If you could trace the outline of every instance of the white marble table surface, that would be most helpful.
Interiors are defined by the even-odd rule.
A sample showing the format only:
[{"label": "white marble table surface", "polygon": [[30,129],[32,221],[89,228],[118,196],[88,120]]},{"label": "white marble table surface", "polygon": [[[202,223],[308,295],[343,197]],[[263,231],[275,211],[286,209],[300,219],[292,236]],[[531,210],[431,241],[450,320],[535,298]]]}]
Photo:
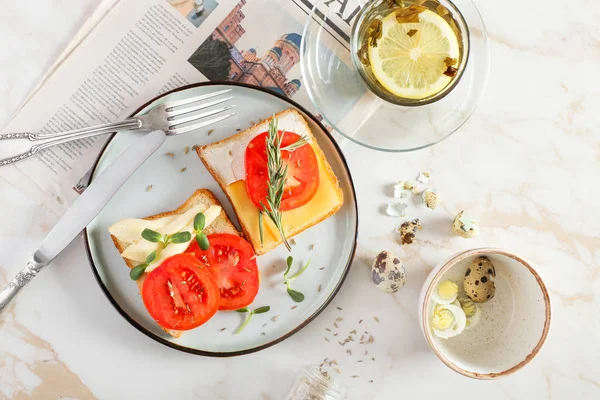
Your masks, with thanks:
[{"label": "white marble table surface", "polygon": [[[491,35],[493,70],[484,100],[470,121],[456,135],[435,147],[410,154],[381,154],[349,144],[345,149],[358,191],[361,224],[358,255],[348,279],[333,304],[305,329],[288,340],[261,353],[230,359],[210,359],[177,352],[154,342],[133,329],[109,304],[91,273],[80,238],[31,284],[0,321],[0,398],[207,399],[282,399],[302,364],[319,362],[326,357],[338,359],[352,399],[436,398],[441,399],[600,399],[600,24],[600,2],[589,0],[566,2],[535,0],[507,3],[477,0]],[[460,376],[444,366],[428,348],[417,326],[417,296],[424,278],[437,262],[457,251],[487,245],[506,248],[532,261],[550,290],[553,307],[553,322],[548,340],[540,355],[517,374],[495,381],[476,381]],[[30,1],[4,0],[0,6],[0,127],[4,124],[100,0],[48,0]],[[18,271],[54,221],[37,203],[0,180],[0,284]],[[414,211],[431,229],[425,229],[418,243],[405,249],[397,245],[392,229],[396,223],[380,211],[389,199],[388,186],[398,179],[412,179],[420,170],[431,170],[434,185],[444,197],[443,207],[433,215],[425,210]],[[378,292],[369,282],[367,263],[384,247],[396,252],[406,262],[409,284],[393,297]],[[357,363],[359,357],[347,355],[339,345],[323,341],[323,330],[341,315],[348,330],[360,317],[376,339],[368,351],[377,361]],[[445,227],[460,208],[467,208],[482,224],[481,236],[470,241],[449,235]],[[364,165],[377,169],[377,174],[370,173]]]}]

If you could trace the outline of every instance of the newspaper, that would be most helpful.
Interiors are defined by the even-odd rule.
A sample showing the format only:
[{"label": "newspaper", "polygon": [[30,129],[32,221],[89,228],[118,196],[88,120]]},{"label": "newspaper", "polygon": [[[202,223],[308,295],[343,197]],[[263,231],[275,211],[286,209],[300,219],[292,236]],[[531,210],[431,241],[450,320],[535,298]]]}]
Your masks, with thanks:
[{"label": "newspaper", "polygon": [[[155,96],[191,83],[212,80],[237,81],[262,86],[291,98],[311,110],[315,111],[302,82],[300,63],[300,49],[304,24],[316,0],[105,0],[72,41],[40,85],[2,132],[33,132],[52,133],[124,119],[140,106]],[[108,135],[69,143],[46,150],[23,162],[0,168],[0,176],[19,189],[34,196],[59,217],[85,187],[82,180],[91,168]],[[335,11],[327,20],[328,46],[349,48],[350,27],[359,9],[359,0],[327,0],[322,5]],[[4,151],[16,151],[17,141],[3,143]],[[340,61],[340,65],[352,68],[348,57]]]}]

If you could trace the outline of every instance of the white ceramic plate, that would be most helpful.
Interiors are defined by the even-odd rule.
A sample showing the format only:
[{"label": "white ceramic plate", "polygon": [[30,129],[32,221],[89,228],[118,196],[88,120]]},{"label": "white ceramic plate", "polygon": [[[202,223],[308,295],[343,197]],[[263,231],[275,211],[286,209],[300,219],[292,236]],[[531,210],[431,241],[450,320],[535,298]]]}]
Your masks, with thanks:
[{"label": "white ceramic plate", "polygon": [[[236,116],[214,126],[175,137],[169,137],[163,146],[132,176],[88,227],[85,234],[91,266],[101,287],[113,305],[138,330],[159,342],[176,349],[196,354],[214,356],[233,356],[261,350],[282,341],[304,327],[328,305],[340,288],[349,270],[355,251],[358,217],[353,183],[342,153],[334,141],[321,124],[296,103],[259,88],[241,85],[205,83],[186,87],[164,95],[148,103],[139,113],[144,113],[154,105],[231,87]],[[261,281],[260,290],[251,308],[268,305],[272,308],[269,313],[256,315],[241,334],[232,334],[242,321],[244,315],[231,311],[221,311],[201,327],[185,332],[178,340],[166,335],[148,314],[138,293],[137,285],[129,279],[129,270],[114,246],[107,230],[114,222],[127,217],[143,217],[177,208],[198,188],[209,188],[223,205],[230,218],[237,224],[229,202],[193,150],[184,155],[184,148],[213,142],[230,136],[275,113],[290,108],[295,108],[304,115],[339,180],[344,193],[344,206],[335,215],[295,237],[296,243],[291,253],[296,261],[293,271],[311,257],[313,261],[304,274],[293,283],[293,288],[306,294],[303,303],[296,303],[287,295],[283,281],[285,259],[289,254],[282,245],[258,259]],[[136,140],[142,133],[122,132],[112,137],[101,154],[93,171],[92,179],[113,161],[118,154]],[[172,158],[164,155],[169,152],[176,155]],[[146,191],[150,184],[153,190]]]}]

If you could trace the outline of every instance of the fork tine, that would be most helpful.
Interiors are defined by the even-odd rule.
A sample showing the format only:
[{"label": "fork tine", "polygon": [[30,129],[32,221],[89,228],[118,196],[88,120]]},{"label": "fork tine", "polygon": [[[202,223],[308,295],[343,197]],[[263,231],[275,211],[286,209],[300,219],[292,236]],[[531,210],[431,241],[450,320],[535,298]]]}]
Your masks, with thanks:
[{"label": "fork tine", "polygon": [[217,114],[235,107],[235,105],[230,105],[232,106],[228,106],[214,110],[199,114],[194,114],[190,116],[181,118],[177,118],[169,117],[168,119],[171,125],[168,127],[171,128],[175,126],[200,119],[213,115]]},{"label": "fork tine", "polygon": [[233,89],[226,89],[224,90],[193,97],[177,101],[171,102],[164,105],[167,109],[184,105],[208,99],[230,92]]},{"label": "fork tine", "polygon": [[235,115],[235,113],[231,113],[226,115],[221,116],[208,120],[195,124],[179,128],[174,128],[169,130],[169,135],[177,135],[185,133],[194,130],[202,128],[229,118]]},{"label": "fork tine", "polygon": [[176,116],[208,108],[215,105],[220,104],[232,99],[234,97],[227,97],[220,99],[216,100],[206,103],[202,103],[195,105],[183,108],[179,110],[171,111],[167,111],[168,120],[172,120]]}]

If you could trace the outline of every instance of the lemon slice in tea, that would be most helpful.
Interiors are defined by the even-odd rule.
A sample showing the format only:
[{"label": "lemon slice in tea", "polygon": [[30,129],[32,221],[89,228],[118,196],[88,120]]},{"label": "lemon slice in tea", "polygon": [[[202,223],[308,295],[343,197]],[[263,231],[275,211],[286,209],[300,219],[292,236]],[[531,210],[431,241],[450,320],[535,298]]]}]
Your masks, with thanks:
[{"label": "lemon slice in tea", "polygon": [[391,93],[400,97],[414,99],[421,99],[432,96],[445,88],[453,78],[444,74],[448,67],[446,62],[453,59],[458,60],[460,52],[456,35],[448,23],[441,17],[430,10],[426,10],[419,14],[420,22],[410,23],[397,23],[395,12],[382,19],[382,36],[378,41],[376,47],[369,46],[369,60],[376,79]]}]

